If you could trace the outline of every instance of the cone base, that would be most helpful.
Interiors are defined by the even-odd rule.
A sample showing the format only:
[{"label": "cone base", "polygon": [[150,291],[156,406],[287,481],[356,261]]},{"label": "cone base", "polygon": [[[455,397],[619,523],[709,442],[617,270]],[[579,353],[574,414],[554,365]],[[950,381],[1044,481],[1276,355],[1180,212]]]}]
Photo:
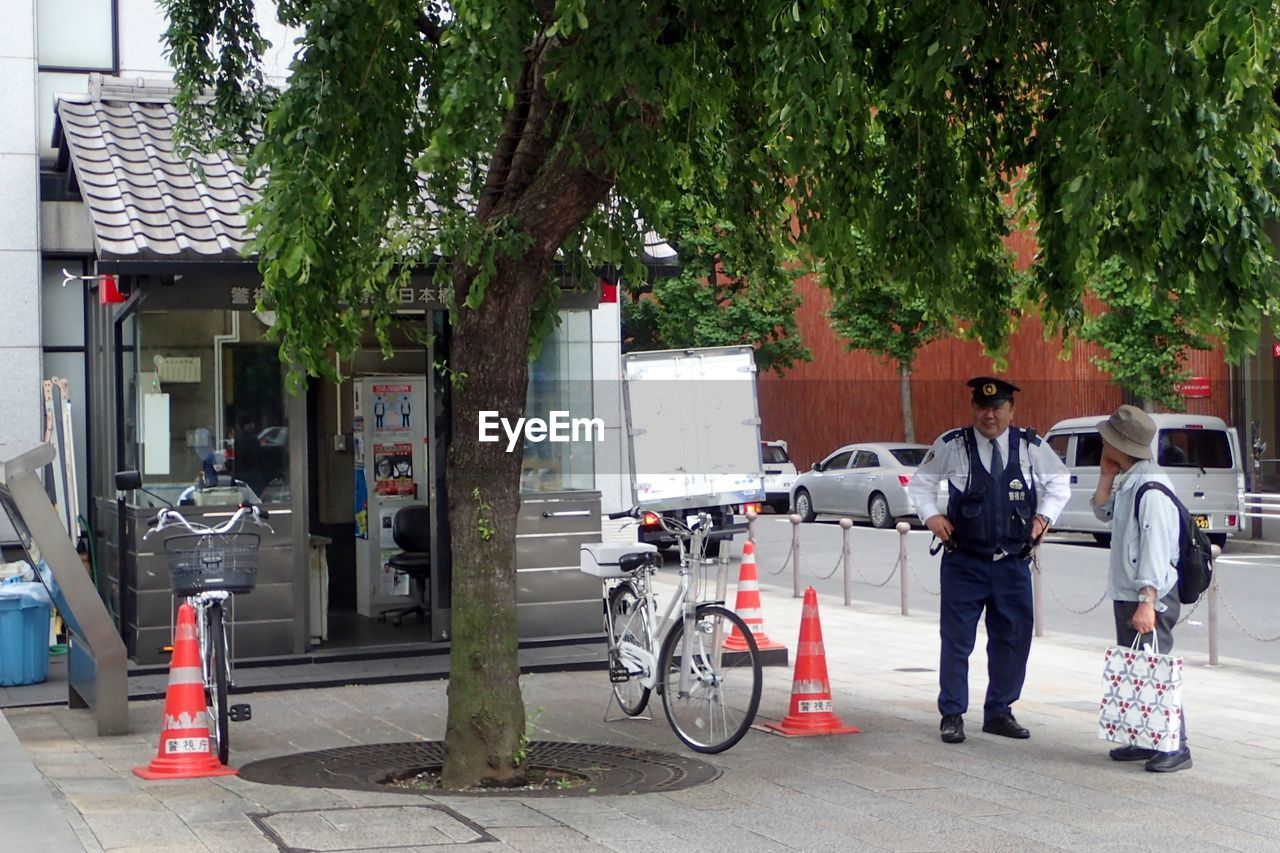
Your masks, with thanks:
[{"label": "cone base", "polygon": [[211,755],[193,760],[189,758],[184,759],[158,758],[145,768],[133,768],[133,774],[147,780],[167,780],[237,775],[237,769],[223,765]]},{"label": "cone base", "polygon": [[764,729],[772,733],[788,737],[799,737],[833,735],[860,733],[860,729],[855,726],[847,726],[837,717],[831,715],[823,720],[815,721],[793,718],[789,716],[778,722],[768,722],[764,723]]},{"label": "cone base", "polygon": [[[787,648],[780,643],[772,640],[763,634],[755,634],[754,636],[756,641],[757,651],[763,651],[784,650]],[[723,648],[730,651],[745,651],[748,647],[745,641],[737,636],[736,632],[724,641]]]}]

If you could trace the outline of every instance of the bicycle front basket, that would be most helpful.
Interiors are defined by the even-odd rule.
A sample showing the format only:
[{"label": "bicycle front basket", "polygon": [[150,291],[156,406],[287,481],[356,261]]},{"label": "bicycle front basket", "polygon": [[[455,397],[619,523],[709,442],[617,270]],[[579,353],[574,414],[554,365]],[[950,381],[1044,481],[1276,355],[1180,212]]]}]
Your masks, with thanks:
[{"label": "bicycle front basket", "polygon": [[172,591],[175,596],[189,596],[213,590],[241,593],[251,592],[256,583],[260,537],[253,533],[234,533],[221,535],[182,535],[169,538],[165,542]]}]

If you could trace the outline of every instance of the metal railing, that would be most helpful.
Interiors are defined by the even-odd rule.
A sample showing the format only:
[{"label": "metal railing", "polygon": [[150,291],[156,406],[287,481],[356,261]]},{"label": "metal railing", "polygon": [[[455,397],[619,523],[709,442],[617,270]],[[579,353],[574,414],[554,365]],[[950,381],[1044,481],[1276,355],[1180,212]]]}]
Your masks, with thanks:
[{"label": "metal railing", "polygon": [[[794,598],[802,597],[802,574],[808,579],[827,580],[842,570],[844,606],[852,606],[854,580],[875,588],[886,587],[896,575],[899,581],[901,615],[910,616],[909,586],[913,583],[929,595],[940,596],[940,590],[930,589],[918,576],[910,574],[907,538],[913,528],[906,522],[899,522],[896,527],[899,537],[898,555],[887,576],[878,581],[864,576],[859,562],[853,559],[852,538],[853,519],[840,518],[841,548],[833,567],[825,573],[815,572],[803,555],[800,532],[802,522],[800,516],[792,514],[789,518],[792,528],[789,552],[778,570],[760,570],[778,577],[791,567]],[[1219,665],[1220,614],[1223,609],[1240,631],[1255,641],[1266,643],[1280,642],[1280,635],[1265,638],[1249,630],[1239,618],[1222,593],[1221,568],[1217,561],[1221,551],[1216,544],[1213,548],[1214,570],[1210,586],[1203,597],[1180,615],[1179,624],[1187,622],[1203,603],[1206,607],[1209,639],[1209,665]],[[1050,583],[1042,565],[1039,545],[1033,550],[1031,563],[1035,629],[1035,636],[1044,636],[1043,591],[1047,590],[1051,598],[1061,608],[1077,615],[1089,614],[1108,600],[1105,589],[1097,602],[1085,609],[1074,608],[1067,604]],[[755,543],[755,513],[748,513],[748,538]],[[1280,494],[1273,496],[1276,515],[1267,517],[1280,518]]]}]

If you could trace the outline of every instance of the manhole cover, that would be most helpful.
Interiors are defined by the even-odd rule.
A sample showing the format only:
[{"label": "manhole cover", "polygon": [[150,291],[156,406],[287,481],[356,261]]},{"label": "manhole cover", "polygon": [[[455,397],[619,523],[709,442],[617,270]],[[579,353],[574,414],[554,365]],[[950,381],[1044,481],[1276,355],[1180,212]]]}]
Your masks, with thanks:
[{"label": "manhole cover", "polygon": [[250,819],[279,850],[291,853],[306,851],[322,851],[326,852],[393,849],[400,850],[499,841],[477,824],[453,810],[438,804],[423,805],[367,806],[351,808],[297,810],[249,815]]},{"label": "manhole cover", "polygon": [[[647,750],[605,745],[534,741],[529,744],[527,763],[532,768],[555,771],[585,778],[585,783],[567,789],[492,789],[446,793],[467,795],[519,797],[555,797],[664,792],[696,786],[719,778],[720,769],[691,757]],[[243,779],[264,784],[386,792],[413,793],[412,789],[387,784],[390,780],[404,778],[424,768],[439,767],[444,759],[444,742],[432,741],[352,746],[265,759],[242,766],[238,775]],[[431,790],[421,793],[436,795],[447,792]]]}]

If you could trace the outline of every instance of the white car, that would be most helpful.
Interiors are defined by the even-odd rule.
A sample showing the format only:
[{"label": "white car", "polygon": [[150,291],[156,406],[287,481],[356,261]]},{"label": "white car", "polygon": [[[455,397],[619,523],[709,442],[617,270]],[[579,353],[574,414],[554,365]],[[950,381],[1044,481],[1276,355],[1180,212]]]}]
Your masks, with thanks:
[{"label": "white car", "polygon": [[877,528],[892,528],[900,517],[916,517],[916,509],[907,492],[907,484],[929,450],[927,445],[892,442],[851,444],[840,448],[796,478],[791,494],[791,505],[804,521],[812,521],[817,515],[836,515],[866,518]]},{"label": "white car", "polygon": [[785,514],[790,506],[790,493],[798,471],[789,456],[786,442],[781,440],[760,442],[764,473],[764,487],[767,503],[775,513]]}]

